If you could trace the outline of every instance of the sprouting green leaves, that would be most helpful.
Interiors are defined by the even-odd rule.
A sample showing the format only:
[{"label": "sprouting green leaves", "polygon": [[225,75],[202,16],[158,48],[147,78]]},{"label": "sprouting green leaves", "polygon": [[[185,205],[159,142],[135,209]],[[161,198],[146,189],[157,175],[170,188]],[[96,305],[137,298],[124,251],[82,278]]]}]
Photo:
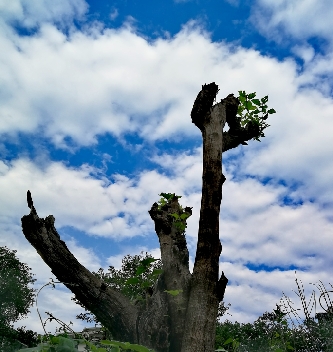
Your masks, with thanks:
[{"label": "sprouting green leaves", "polygon": [[[135,285],[140,284],[142,288],[151,286],[149,282],[145,282],[141,283],[142,281],[142,274],[148,271],[151,264],[160,259],[156,259],[149,257],[139,261],[139,265],[137,266],[136,271],[134,276],[127,279],[125,283],[126,286],[131,285]],[[190,215],[184,212],[179,215],[178,213],[169,214],[175,219],[174,224],[179,230],[183,232],[187,226],[186,224],[186,220]],[[168,201],[174,197],[181,198],[181,196],[176,196],[175,193],[162,193],[158,195],[162,196],[161,200],[160,198],[158,209],[160,210],[163,205],[167,204]],[[153,269],[151,276],[157,278],[163,271],[162,269]],[[182,213],[183,209],[180,205],[180,210]]]},{"label": "sprouting green leaves", "polygon": [[182,292],[184,290],[164,290],[164,292],[168,292],[166,293],[173,295],[171,296],[175,296]]},{"label": "sprouting green leaves", "polygon": [[168,201],[174,197],[180,198],[183,196],[176,196],[175,193],[162,193],[158,195],[162,196],[162,198],[158,201],[159,205],[158,209],[160,210],[162,206],[164,206]]},{"label": "sprouting green leaves", "polygon": [[252,99],[252,103],[259,106],[261,105],[260,100],[256,99]]},{"label": "sprouting green leaves", "polygon": [[[274,109],[267,110],[268,107],[266,103],[268,102],[268,95],[260,99],[255,99],[256,95],[255,92],[248,94],[244,91],[239,91],[239,96],[238,98],[240,102],[238,109],[237,115],[241,116],[241,124],[242,126],[246,125],[250,120],[252,123],[256,123],[259,127],[259,136],[252,138],[260,142],[259,137],[265,137],[263,130],[271,125],[269,125],[263,122],[267,119],[269,114],[277,113]],[[261,114],[261,116],[258,115]]]},{"label": "sprouting green leaves", "polygon": [[176,196],[175,193],[162,193],[159,195],[167,199],[168,200],[175,196],[175,197],[180,198],[183,196]]},{"label": "sprouting green leaves", "polygon": [[173,213],[169,215],[173,216],[176,220],[180,220],[179,219],[183,220],[189,217],[191,215],[184,213],[179,216],[177,213]]},{"label": "sprouting green leaves", "polygon": [[253,99],[256,95],[256,93],[252,93],[248,95],[249,100],[250,99]]},{"label": "sprouting green leaves", "polygon": [[[183,212],[183,208],[180,206],[181,215],[174,213],[169,215],[175,218],[174,225],[182,232],[184,232],[186,227],[187,227],[186,220],[190,215]],[[183,196],[178,196],[173,193],[162,193],[158,195],[164,197],[160,199],[158,203],[159,203],[158,209],[161,210],[161,209],[168,201],[174,197],[180,198]]]},{"label": "sprouting green leaves", "polygon": [[182,222],[182,220],[186,220],[190,215],[185,213],[183,213],[180,215],[179,215],[176,213],[169,214],[174,217],[176,221],[174,223],[177,228],[181,231],[183,232],[187,226],[186,222]]}]

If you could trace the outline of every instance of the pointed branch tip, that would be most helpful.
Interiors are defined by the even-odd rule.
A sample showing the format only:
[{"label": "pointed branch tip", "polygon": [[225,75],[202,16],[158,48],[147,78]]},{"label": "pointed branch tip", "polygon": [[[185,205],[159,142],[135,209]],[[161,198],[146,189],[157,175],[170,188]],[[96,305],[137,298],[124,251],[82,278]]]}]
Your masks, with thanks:
[{"label": "pointed branch tip", "polygon": [[33,206],[33,203],[30,190],[28,190],[27,193],[27,200],[28,206],[31,210]]}]

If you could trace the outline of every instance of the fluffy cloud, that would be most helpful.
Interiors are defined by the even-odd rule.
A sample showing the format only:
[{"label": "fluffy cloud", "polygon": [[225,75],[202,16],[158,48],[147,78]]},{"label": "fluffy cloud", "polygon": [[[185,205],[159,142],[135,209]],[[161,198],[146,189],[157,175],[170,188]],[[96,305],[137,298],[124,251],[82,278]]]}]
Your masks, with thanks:
[{"label": "fluffy cloud", "polygon": [[[224,97],[231,92],[237,93],[240,88],[273,94],[294,77],[294,67],[290,61],[278,66],[274,59],[261,57],[258,52],[234,47],[221,43],[212,43],[205,32],[191,22],[171,40],[158,39],[151,44],[127,27],[116,30],[96,30],[90,33],[74,31],[68,37],[51,24],[43,24],[36,35],[27,37],[19,37],[13,34],[1,38],[1,46],[7,48],[0,69],[5,78],[2,82],[3,92],[0,96],[2,101],[0,113],[4,117],[1,129],[3,133],[12,134],[19,132],[35,132],[39,131],[52,141],[58,147],[66,148],[66,137],[83,146],[94,144],[98,135],[109,133],[118,137],[135,131],[143,138],[151,141],[182,136],[198,136],[198,131],[189,118],[193,102],[203,82],[220,81],[227,82],[221,87],[220,98]],[[273,76],[280,77],[277,81],[263,79],[268,71]]]},{"label": "fluffy cloud", "polygon": [[331,96],[333,87],[332,81],[333,75],[332,67],[333,61],[333,38],[331,28],[331,19],[333,15],[333,5],[331,1],[322,1],[308,0],[304,1],[286,0],[273,1],[265,0],[257,0],[253,6],[250,21],[259,31],[263,35],[270,40],[274,40],[285,48],[289,46],[294,54],[303,60],[303,65],[298,69],[303,71],[299,78],[299,85],[301,86],[314,88],[327,96]]},{"label": "fluffy cloud", "polygon": [[[105,29],[95,24],[82,30],[72,29],[66,34],[50,22],[84,13],[84,2],[71,2],[59,11],[54,3],[12,2],[7,9],[0,3],[3,18],[0,45],[3,49],[0,67],[0,131],[3,137],[18,141],[21,135],[51,141],[54,148],[70,148],[69,140],[78,148],[96,143],[100,135],[111,133],[122,143],[128,134],[137,134],[146,142],[173,140],[200,140],[200,131],[191,123],[190,110],[202,84],[214,81],[221,86],[218,100],[237,90],[255,91],[259,97],[269,94],[269,105],[278,111],[266,121],[270,124],[262,143],[250,142],[248,146],[229,151],[223,155],[223,170],[227,178],[223,188],[220,235],[223,246],[220,267],[230,280],[224,301],[232,303],[233,321],[253,321],[265,309],[272,310],[278,301],[277,292],[284,290],[288,295],[294,287],[294,265],[303,269],[298,275],[307,285],[319,279],[328,283],[332,267],[330,236],[332,225],[330,217],[333,198],[331,190],[332,168],[331,117],[333,113],[332,98],[322,93],[324,83],[319,81],[304,90],[311,77],[328,67],[330,56],[320,70],[314,64],[311,48],[304,46],[298,48],[298,53],[308,64],[301,73],[293,59],[280,60],[262,55],[253,49],[246,49],[222,42],[214,43],[203,29],[190,22],[174,37],[150,42],[137,34],[129,23],[117,30]],[[55,215],[57,228],[61,230],[69,227],[82,232],[85,239],[93,236],[113,240],[140,237],[156,238],[151,220],[147,212],[161,191],[171,191],[183,196],[179,202],[184,206],[193,206],[193,215],[188,220],[187,237],[192,271],[195,255],[200,204],[202,161],[202,149],[196,149],[160,155],[152,151],[150,158],[161,170],[145,170],[130,177],[119,173],[110,175],[87,164],[72,168],[61,162],[46,160],[40,163],[21,154],[14,160],[0,163],[1,217],[1,245],[8,243],[18,251],[21,261],[26,262],[37,275],[39,287],[50,277],[50,271],[32,247],[23,239],[19,219],[28,211],[24,194],[30,188],[39,216]],[[147,249],[144,245],[124,246],[120,253],[102,259],[92,243],[83,245],[75,235],[66,235],[69,248],[81,263],[93,272],[112,264],[119,270],[123,256]],[[55,295],[41,301],[39,308],[50,311],[67,323],[82,311],[68,299],[72,296],[68,290],[59,289]],[[17,18],[28,27],[40,26],[32,36],[20,36],[6,24]],[[41,6],[40,10],[24,19],[23,6]],[[37,315],[29,317],[35,331],[42,332]],[[283,268],[269,273],[257,269],[263,262],[266,266]],[[154,257],[159,257],[159,248],[153,248]],[[87,325],[76,322],[76,331]],[[48,13],[42,10],[44,5],[53,10]],[[302,304],[296,300],[298,309]]]},{"label": "fluffy cloud", "polygon": [[[161,187],[171,189],[184,196],[179,201],[184,206],[193,206],[193,215],[189,219],[186,235],[190,253],[190,270],[192,271],[195,255],[200,205],[200,192],[192,190],[191,183],[199,185],[202,173],[197,173],[196,180],[188,169],[199,170],[201,162],[200,152],[187,156],[183,155],[174,158],[172,164],[166,163],[165,170],[171,174],[167,177],[157,172],[141,172],[134,181],[122,175],[114,175],[114,184],[90,176],[97,171],[88,166],[77,169],[68,168],[59,163],[52,163],[44,169],[27,160],[20,160],[7,165],[2,164],[1,190],[9,189],[8,194],[4,193],[1,214],[1,244],[10,243],[38,277],[37,288],[49,281],[50,274],[49,269],[30,245],[22,241],[22,232],[17,219],[27,211],[25,199],[19,200],[30,183],[37,212],[43,217],[51,213],[56,216],[56,227],[74,255],[88,270],[97,272],[100,267],[106,272],[110,264],[120,270],[122,258],[129,253],[136,254],[149,249],[144,246],[124,246],[121,253],[104,258],[90,246],[82,245],[78,237],[67,235],[66,225],[84,231],[85,235],[106,237],[117,239],[142,235],[156,237],[151,219],[147,213]],[[268,310],[273,309],[284,291],[296,304],[296,308],[301,308],[301,303],[290,291],[296,289],[294,271],[289,267],[298,266],[297,278],[305,281],[307,300],[311,293],[310,281],[314,283],[319,279],[326,283],[330,277],[328,268],[332,266],[329,243],[332,225],[315,204],[284,205],[281,199],[288,190],[284,185],[264,185],[255,179],[233,180],[232,174],[225,170],[227,180],[223,188],[223,197],[220,221],[220,236],[223,247],[220,265],[220,272],[224,271],[230,281],[224,301],[232,304],[230,321],[252,321],[262,313],[263,301]],[[83,311],[74,304],[69,304],[65,313],[63,309],[64,304],[50,300],[59,307],[51,312],[66,322]],[[71,296],[69,291],[60,285],[57,289],[57,296],[68,303]],[[282,268],[269,273],[259,270],[263,262],[266,267]],[[75,321],[75,332],[88,324]],[[160,257],[159,248],[154,248],[153,253],[156,258]],[[47,308],[49,303],[42,300],[40,309]],[[33,311],[28,322],[37,315]],[[36,331],[42,331],[36,322]],[[120,217],[120,212],[124,212],[126,217]],[[14,326],[22,326],[21,321]]]},{"label": "fluffy cloud", "polygon": [[317,36],[322,37],[332,42],[332,32],[330,29],[331,19],[333,15],[333,5],[329,0],[323,1],[308,0],[304,1],[290,0],[279,0],[274,2],[267,0],[258,0],[253,7],[253,13],[252,22],[266,35],[277,39],[286,36],[291,36],[300,39],[306,39]]},{"label": "fluffy cloud", "polygon": [[5,0],[0,0],[0,16],[1,20],[9,24],[17,25],[28,29],[32,29],[40,25],[41,23],[50,22],[68,26],[70,23],[71,25],[73,19],[82,19],[88,8],[87,3],[83,0],[60,0],[56,1],[48,0],[13,0],[9,2]]}]

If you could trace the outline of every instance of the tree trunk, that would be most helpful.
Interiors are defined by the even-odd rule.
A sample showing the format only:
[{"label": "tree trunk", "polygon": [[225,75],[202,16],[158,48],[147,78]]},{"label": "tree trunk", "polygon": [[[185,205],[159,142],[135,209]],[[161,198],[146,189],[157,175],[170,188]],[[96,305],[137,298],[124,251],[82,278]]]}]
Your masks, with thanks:
[{"label": "tree trunk", "polygon": [[[201,130],[203,139],[203,176],[202,195],[197,248],[193,274],[189,273],[189,255],[184,232],[176,225],[172,213],[192,215],[191,207],[181,208],[175,196],[159,209],[157,203],[153,204],[149,213],[155,224],[155,230],[160,242],[161,256],[163,271],[156,282],[152,296],[148,298],[145,307],[133,305],[129,299],[114,289],[109,287],[78,262],[61,239],[54,225],[55,218],[51,215],[45,218],[39,218],[33,204],[30,192],[28,194],[28,205],[31,209],[30,214],[22,217],[22,228],[25,236],[57,278],[74,293],[76,299],[100,321],[112,334],[114,340],[140,344],[152,349],[156,352],[214,352],[216,318],[219,304],[223,298],[228,279],[222,274],[218,280],[219,266],[219,258],[222,248],[219,238],[219,217],[222,194],[222,185],[225,180],[222,170],[222,152],[232,148],[258,135],[258,128],[249,122],[245,128],[240,127],[240,121],[236,116],[239,102],[232,94],[213,106],[219,87],[214,83],[203,86],[195,101],[191,114],[192,122]],[[169,295],[166,290],[183,290],[176,296]],[[229,132],[222,132],[226,121],[229,126]],[[182,223],[187,223],[185,218]]]}]

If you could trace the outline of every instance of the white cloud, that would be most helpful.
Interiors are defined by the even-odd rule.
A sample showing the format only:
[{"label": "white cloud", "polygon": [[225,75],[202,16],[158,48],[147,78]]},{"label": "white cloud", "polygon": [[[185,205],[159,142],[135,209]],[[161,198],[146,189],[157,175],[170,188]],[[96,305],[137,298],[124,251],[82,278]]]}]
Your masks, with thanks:
[{"label": "white cloud", "polygon": [[110,18],[112,21],[116,19],[117,18],[119,14],[117,9],[114,9],[110,14]]},{"label": "white cloud", "polygon": [[297,45],[292,48],[292,51],[306,63],[310,62],[314,57],[315,55],[315,51],[312,46],[308,45]]},{"label": "white cloud", "polygon": [[310,0],[296,1],[298,0],[279,0],[275,1],[265,0],[257,0],[253,7],[253,12],[252,23],[258,27],[263,34],[276,39],[291,36],[295,38],[305,40],[309,38],[318,36],[326,39],[332,42],[331,19],[333,16],[333,5],[331,1],[327,0],[322,1]]},{"label": "white cloud", "polygon": [[[326,96],[331,97],[333,90],[333,69],[332,71],[333,63],[333,52],[329,52],[324,55],[317,54],[312,61],[305,62],[304,66],[304,70],[303,75],[299,76],[298,81],[299,85],[308,88],[313,88],[321,92]],[[310,52],[307,53],[310,54]]]},{"label": "white cloud", "polygon": [[333,87],[332,55],[333,51],[333,37],[331,29],[331,19],[333,16],[333,4],[330,0],[318,1],[313,0],[297,1],[281,0],[277,1],[257,0],[252,9],[252,13],[250,19],[252,23],[259,31],[259,32],[270,40],[274,40],[284,47],[291,46],[291,51],[304,61],[303,72],[298,81],[304,86],[315,88],[327,96],[331,96]]},{"label": "white cloud", "polygon": [[301,187],[295,192],[302,195],[303,199],[315,199],[321,203],[331,203],[333,199],[330,190],[332,175],[332,165],[330,156],[333,151],[333,145],[330,137],[333,132],[332,118],[333,110],[332,99],[324,97],[314,90],[308,89],[294,95],[289,95],[290,103],[284,104],[281,99],[285,95],[282,93],[275,98],[279,99],[272,105],[279,112],[271,118],[273,127],[268,128],[263,146],[268,143],[265,147],[261,148],[258,144],[251,148],[244,148],[245,157],[240,159],[237,165],[241,172],[263,177],[272,177],[285,180],[289,184],[298,183]]},{"label": "white cloud", "polygon": [[[137,235],[141,232],[152,235],[153,231],[153,224],[147,212],[161,190],[172,190],[183,197],[180,201],[183,206],[193,206],[193,215],[188,220],[187,239],[191,255],[190,266],[192,272],[196,244],[200,204],[200,191],[193,191],[193,184],[199,186],[201,179],[201,154],[198,149],[193,155],[180,155],[176,157],[154,157],[156,161],[165,159],[164,167],[175,174],[167,177],[155,172],[142,172],[135,181],[121,175],[115,176],[115,183],[111,184],[89,176],[94,170],[87,166],[77,170],[66,167],[59,163],[52,163],[43,169],[26,160],[20,160],[3,166],[0,186],[2,190],[10,190],[11,196],[4,194],[3,208],[1,210],[3,227],[27,212],[24,195],[27,188],[31,188],[36,209],[43,217],[51,213],[56,217],[56,227],[69,226],[97,235],[124,237]],[[232,303],[231,313],[240,308],[248,319],[258,315],[259,306],[252,305],[253,314],[249,314],[244,301],[241,305],[233,294],[236,281],[242,282],[243,272],[249,270],[244,266],[249,263],[285,267],[292,265],[298,266],[309,272],[313,281],[317,278],[328,279],[327,268],[332,267],[329,242],[332,226],[316,204],[305,203],[296,207],[282,205],[280,199],[289,191],[285,186],[263,185],[254,179],[234,180],[232,174],[224,170],[227,180],[223,188],[223,198],[221,212],[220,235],[223,247],[220,267],[233,283],[228,288],[225,301]],[[127,253],[137,253],[146,248],[127,248],[119,255],[108,258],[105,264],[103,258],[96,261],[97,254],[90,248],[83,248],[77,239],[71,237],[67,242],[70,249],[79,261],[91,271],[97,271],[102,266],[106,271],[109,264],[120,268],[121,258]],[[292,289],[290,277],[293,271],[264,273],[271,281],[263,281],[260,275],[252,274],[255,291],[249,290],[248,296],[257,295],[256,290],[274,307],[277,277],[284,284],[279,288]],[[20,227],[16,226],[10,231],[5,232],[5,243],[9,242],[6,238],[10,236],[13,248],[22,248],[25,252],[23,256],[38,274],[39,281],[49,279],[47,265],[40,266],[41,259],[29,245],[23,248],[17,236],[22,236]],[[125,212],[124,218],[117,217],[117,212]],[[115,216],[111,222],[106,218],[112,214]],[[312,240],[316,233],[316,242]]]},{"label": "white cloud", "polygon": [[[274,59],[260,57],[258,52],[236,48],[223,44],[212,43],[205,32],[190,22],[183,30],[172,39],[159,39],[151,44],[127,28],[116,30],[106,30],[101,33],[97,30],[92,34],[75,31],[68,37],[51,25],[42,25],[39,33],[34,36],[21,38],[13,34],[9,37],[2,37],[2,45],[6,50],[0,72],[5,72],[2,87],[6,92],[1,95],[2,103],[0,113],[3,117],[2,133],[14,134],[20,131],[27,132],[40,131],[58,147],[66,147],[65,138],[69,137],[83,147],[95,143],[98,135],[110,133],[120,138],[125,133],[136,131],[143,138],[150,140],[188,136],[197,136],[199,131],[191,122],[189,115],[195,98],[203,82],[220,81],[230,82],[221,87],[220,98],[241,88],[274,93],[280,87],[285,78],[288,82],[294,74],[294,63],[288,62],[279,66]],[[267,81],[265,74],[275,72],[279,77],[279,84]]]},{"label": "white cloud", "polygon": [[[227,287],[225,302],[232,302],[233,321],[251,322],[266,310],[272,310],[278,301],[276,292],[284,290],[287,295],[295,288],[293,271],[256,272],[247,268],[248,263],[281,266],[297,265],[303,268],[299,275],[306,287],[320,278],[327,285],[332,270],[330,234],[333,224],[328,220],[333,199],[331,190],[332,168],[331,117],[333,113],[332,98],[321,95],[321,86],[299,89],[309,79],[308,72],[323,72],[329,61],[322,68],[313,66],[298,75],[296,63],[291,59],[280,62],[276,59],[262,56],[256,51],[222,43],[212,43],[208,35],[191,22],[173,38],[159,39],[152,43],[136,34],[129,24],[118,30],[102,30],[97,26],[81,32],[73,30],[68,37],[51,24],[41,23],[40,30],[30,37],[20,37],[7,27],[0,36],[2,52],[0,98],[0,129],[3,136],[25,133],[39,137],[41,133],[58,147],[66,148],[66,138],[72,138],[78,147],[92,145],[100,134],[111,133],[124,142],[126,132],[135,132],[147,141],[182,138],[200,138],[200,131],[191,123],[190,114],[194,100],[203,83],[215,82],[221,86],[218,100],[237,90],[256,91],[259,97],[269,94],[269,105],[278,111],[267,121],[270,125],[261,143],[251,141],[248,146],[229,151],[223,157],[223,168],[227,179],[223,188],[220,234],[223,247],[220,268],[233,283]],[[118,174],[110,181],[102,171],[88,165],[73,168],[48,160],[38,163],[22,156],[12,162],[0,163],[1,217],[1,232],[0,245],[10,243],[10,247],[17,249],[21,261],[27,263],[37,275],[39,287],[50,277],[51,272],[32,247],[22,237],[19,218],[28,211],[24,194],[30,188],[38,213],[42,218],[52,213],[56,218],[55,227],[73,226],[89,235],[108,237],[117,240],[135,235],[155,236],[153,223],[147,212],[162,190],[184,196],[179,201],[184,206],[193,206],[193,215],[188,220],[187,239],[190,252],[190,270],[193,266],[199,220],[202,167],[202,149],[193,151],[174,155],[152,156],[152,160],[164,167],[168,175],[152,170],[145,170],[131,178]],[[75,236],[70,236],[69,248],[81,263],[93,271],[113,265],[120,269],[121,258],[130,252],[138,253],[145,248],[124,248],[123,252],[104,260],[90,247],[85,247]],[[82,310],[69,300],[69,290],[57,287],[58,300],[46,293],[40,303],[43,311],[50,311],[67,323],[71,320],[77,323],[76,332],[87,324],[74,319]],[[36,313],[29,318],[29,328],[43,332]],[[297,206],[284,206],[281,199],[286,196],[304,203]],[[311,64],[311,48],[299,49],[299,54]],[[47,20],[38,11],[38,19],[26,20],[32,24]],[[259,182],[259,177],[271,177],[273,181],[265,185]],[[325,212],[320,207],[324,204],[331,204]],[[293,190],[292,183],[302,184]],[[21,320],[16,326],[25,325]],[[20,13],[13,8],[11,13]],[[278,184],[283,179],[285,186]],[[159,248],[153,251],[158,256]]]},{"label": "white cloud", "polygon": [[41,23],[50,22],[55,22],[62,25],[68,25],[72,23],[73,18],[82,19],[88,8],[87,3],[83,0],[59,0],[55,1],[49,0],[12,0],[9,2],[5,0],[0,0],[0,19],[11,24],[18,24],[22,27],[30,29],[40,25]]},{"label": "white cloud", "polygon": [[[189,184],[200,184],[201,172],[196,173],[196,178],[189,170],[200,170],[201,153],[174,157],[172,163],[166,159],[165,167],[172,175],[167,177],[155,172],[142,172],[135,181],[121,175],[115,176],[115,183],[111,184],[88,176],[95,172],[90,166],[75,170],[54,161],[42,169],[29,160],[20,160],[3,166],[0,187],[3,195],[0,245],[8,244],[18,250],[17,256],[31,267],[38,280],[34,287],[40,287],[54,277],[47,266],[32,247],[22,239],[22,232],[17,219],[27,212],[25,201],[22,196],[28,187],[32,189],[33,200],[39,214],[44,217],[51,213],[56,217],[56,226],[63,239],[62,226],[73,226],[89,233],[95,224],[100,224],[101,234],[96,229],[95,234],[113,237],[114,233],[122,237],[139,235],[141,230],[150,236],[155,236],[152,220],[147,216],[147,212],[161,190],[171,190],[184,197],[179,200],[183,206],[193,206],[193,215],[189,219],[186,237],[190,252],[190,271],[193,267],[196,245],[200,204],[200,192],[194,191]],[[321,279],[326,285],[330,278],[331,256],[330,241],[332,226],[316,204],[305,203],[296,207],[281,205],[280,198],[289,190],[285,187],[272,184],[264,186],[254,179],[235,180],[230,172],[224,170],[227,180],[223,188],[220,229],[220,236],[223,246],[220,268],[230,280],[224,301],[231,304],[229,321],[253,322],[265,310],[271,311],[282,296],[282,290],[295,302],[297,308],[301,308],[301,301],[291,293],[296,289],[293,270],[267,272],[248,270],[246,264],[274,266],[287,268],[291,265],[302,267],[297,272],[297,278],[301,278],[306,286],[306,296],[308,300],[312,289],[309,283]],[[82,245],[83,240],[66,234],[66,243],[79,262],[91,271],[97,272],[100,267],[106,272],[110,264],[120,270],[122,258],[129,253],[136,254],[147,249],[143,246],[135,247],[124,246],[122,253],[105,258],[100,256],[93,248]],[[57,295],[61,301],[50,300],[48,291],[41,294],[39,310],[50,311],[65,322],[74,321],[75,331],[81,331],[87,323],[76,320],[74,316],[84,311],[70,301],[71,293],[61,285],[57,285]],[[29,329],[33,325],[35,331],[42,332],[33,307],[27,320],[15,323],[16,328],[28,322]],[[124,218],[115,217],[114,228],[109,228],[105,214],[115,214],[121,210],[126,214]],[[159,249],[155,248],[152,253],[156,259],[160,257]],[[117,221],[133,219],[117,226]],[[10,189],[11,196],[3,192]],[[50,324],[50,330],[57,326]],[[147,227],[139,228],[142,223]]]}]

